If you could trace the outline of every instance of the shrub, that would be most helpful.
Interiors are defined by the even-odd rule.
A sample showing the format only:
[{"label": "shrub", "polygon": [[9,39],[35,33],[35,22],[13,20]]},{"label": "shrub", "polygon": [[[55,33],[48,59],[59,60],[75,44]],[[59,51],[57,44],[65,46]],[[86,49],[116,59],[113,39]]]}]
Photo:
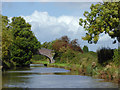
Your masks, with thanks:
[{"label": "shrub", "polygon": [[8,61],[4,61],[2,62],[3,68],[4,69],[9,69],[10,67],[10,62]]},{"label": "shrub", "polygon": [[107,48],[103,48],[97,51],[98,59],[98,63],[102,64],[107,62],[109,60],[113,59],[114,51],[113,49]]},{"label": "shrub", "polygon": [[86,46],[83,47],[83,52],[86,52],[84,53],[89,52],[88,47]]},{"label": "shrub", "polygon": [[87,64],[86,71],[88,75],[92,75],[92,68],[90,63],[88,66]]},{"label": "shrub", "polygon": [[75,54],[73,50],[69,49],[67,51],[62,54],[61,59],[62,62],[71,62],[75,56]]},{"label": "shrub", "polygon": [[55,59],[55,62],[60,62],[61,57],[63,53],[61,52],[55,52],[55,54],[53,58]]},{"label": "shrub", "polygon": [[16,63],[12,61],[7,60],[3,60],[5,61],[2,61],[3,70],[14,68],[15,65],[16,67]]},{"label": "shrub", "polygon": [[48,58],[42,55],[33,55],[32,60],[42,60]]}]

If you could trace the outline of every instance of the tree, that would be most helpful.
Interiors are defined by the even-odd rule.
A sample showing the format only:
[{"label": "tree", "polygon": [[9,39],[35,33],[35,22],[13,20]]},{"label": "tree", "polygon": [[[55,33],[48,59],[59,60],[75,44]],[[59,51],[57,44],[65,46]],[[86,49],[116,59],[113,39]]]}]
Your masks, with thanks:
[{"label": "tree", "polygon": [[13,36],[13,42],[11,46],[10,45],[10,49],[11,61],[12,61],[16,63],[16,66],[29,66],[30,62],[30,58],[31,59],[33,54],[35,54],[40,47],[40,42],[38,42],[38,41],[34,35],[31,30],[31,26],[28,22],[27,24],[26,21],[21,17],[14,17],[13,16],[12,21],[10,25],[12,30]]},{"label": "tree", "polygon": [[67,43],[61,40],[57,40],[53,43],[52,47],[54,51],[55,49],[55,52],[59,52],[59,50],[63,47],[67,48]]},{"label": "tree", "polygon": [[[0,21],[0,64],[2,61],[2,21]],[[0,20],[2,20],[2,15],[0,15]]]},{"label": "tree", "polygon": [[8,67],[11,65],[8,63],[12,63],[10,61],[10,54],[9,47],[11,44],[13,40],[13,39],[10,27],[9,26],[9,21],[7,16],[2,16],[1,14],[2,20],[2,63],[3,67]]},{"label": "tree", "polygon": [[69,43],[70,40],[69,40],[68,36],[63,36],[59,39],[64,42]]},{"label": "tree", "polygon": [[[83,53],[83,52],[80,46],[77,41],[77,39],[75,39],[71,41],[69,39],[67,36],[63,36],[59,39],[55,40],[53,44],[52,43],[53,50],[58,51],[59,53],[59,49],[61,51],[62,50],[63,52],[63,48],[65,51],[67,49],[71,49],[75,51],[79,51]],[[65,50],[65,48],[66,48],[66,49]]]},{"label": "tree", "polygon": [[79,44],[78,43],[78,39],[75,39],[71,41],[70,44],[69,44],[74,51],[80,51],[82,54],[83,52]]},{"label": "tree", "polygon": [[45,42],[40,46],[43,48],[52,49],[52,42]]},{"label": "tree", "polygon": [[85,37],[81,38],[84,40],[88,40],[88,43],[97,43],[97,42],[99,38],[100,33],[108,33],[108,34],[111,38],[115,38],[115,36],[120,43],[120,19],[119,21],[120,15],[118,13],[120,7],[119,3],[120,5],[120,2],[102,2],[104,3],[99,3],[95,5],[92,4],[90,8],[91,10],[91,12],[86,11],[85,10],[84,15],[86,19],[84,19],[80,18],[80,20],[79,24],[84,27],[87,32]]},{"label": "tree", "polygon": [[1,36],[0,40],[1,38],[0,49],[0,54],[2,51],[2,55],[0,55],[0,57],[2,60],[2,65],[4,69],[9,68],[14,64],[10,61],[10,53],[9,48],[12,43],[13,39],[12,32],[11,34],[11,29],[9,25],[9,21],[7,16],[4,16],[0,15],[1,20],[0,24],[1,26],[0,30],[2,30],[1,33],[0,38]]}]

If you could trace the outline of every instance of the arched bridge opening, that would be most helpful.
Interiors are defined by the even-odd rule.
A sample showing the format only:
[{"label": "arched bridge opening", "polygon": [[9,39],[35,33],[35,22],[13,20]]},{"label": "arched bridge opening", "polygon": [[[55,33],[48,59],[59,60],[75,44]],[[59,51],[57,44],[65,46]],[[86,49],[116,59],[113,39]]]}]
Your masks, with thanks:
[{"label": "arched bridge opening", "polygon": [[38,50],[40,55],[43,55],[47,57],[48,59],[49,57],[49,61],[50,63],[54,63],[55,61],[53,58],[55,53],[52,52],[54,51],[49,49],[43,48],[42,48]]}]

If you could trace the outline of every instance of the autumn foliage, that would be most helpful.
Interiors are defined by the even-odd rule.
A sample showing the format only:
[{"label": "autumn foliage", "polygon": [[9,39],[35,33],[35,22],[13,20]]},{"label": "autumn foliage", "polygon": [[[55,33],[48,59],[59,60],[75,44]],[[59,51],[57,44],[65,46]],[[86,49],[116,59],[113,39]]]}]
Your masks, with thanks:
[{"label": "autumn foliage", "polygon": [[53,44],[52,46],[53,50],[57,51],[61,51],[61,49],[68,50],[66,49],[71,49],[75,51],[80,51],[82,54],[83,52],[80,46],[77,42],[77,39],[75,39],[71,41],[70,40],[67,36],[64,36],[62,37],[61,38],[56,40]]}]

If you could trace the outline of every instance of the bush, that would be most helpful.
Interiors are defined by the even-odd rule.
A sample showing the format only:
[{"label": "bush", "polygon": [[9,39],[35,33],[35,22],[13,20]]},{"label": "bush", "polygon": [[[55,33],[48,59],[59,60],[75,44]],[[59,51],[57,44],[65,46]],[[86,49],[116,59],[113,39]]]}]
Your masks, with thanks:
[{"label": "bush", "polygon": [[83,52],[86,52],[84,53],[89,52],[88,47],[86,46],[83,47]]},{"label": "bush", "polygon": [[47,58],[48,57],[46,57],[42,55],[33,55],[32,60],[43,60]]},{"label": "bush", "polygon": [[3,70],[10,69],[14,68],[16,65],[16,63],[12,61],[11,61],[6,60],[2,61]]},{"label": "bush", "polygon": [[86,70],[86,71],[88,75],[92,75],[92,67],[91,64],[87,65]]},{"label": "bush", "polygon": [[61,59],[62,53],[60,52],[55,52],[54,58],[55,60],[55,62],[60,62],[60,57]]},{"label": "bush", "polygon": [[97,51],[98,59],[98,63],[102,64],[107,62],[109,60],[113,59],[114,51],[113,49],[107,48],[103,48]]},{"label": "bush", "polygon": [[61,59],[63,62],[63,59],[66,63],[67,62],[71,63],[73,60],[74,57],[75,59],[75,54],[73,50],[69,49],[62,55]]}]

